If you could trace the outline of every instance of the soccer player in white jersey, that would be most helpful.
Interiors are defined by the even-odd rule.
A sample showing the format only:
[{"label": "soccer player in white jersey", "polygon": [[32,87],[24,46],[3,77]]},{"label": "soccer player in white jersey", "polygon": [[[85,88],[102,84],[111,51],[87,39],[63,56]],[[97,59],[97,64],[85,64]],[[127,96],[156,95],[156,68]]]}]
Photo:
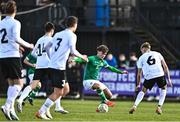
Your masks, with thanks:
[{"label": "soccer player in white jersey", "polygon": [[1,22],[0,20],[0,67],[2,74],[4,77],[8,82],[9,86],[7,92],[7,98],[6,102],[2,107],[1,105],[1,109],[3,113],[8,120],[19,120],[14,110],[14,104],[15,100],[23,86],[23,81],[21,77],[21,71],[22,67],[20,59],[20,49],[19,51],[20,45],[31,49],[35,46],[32,44],[30,44],[24,41],[20,36],[21,24],[18,20],[14,19],[14,18],[16,14],[16,3],[13,1],[8,1],[5,6],[5,10],[7,15]]},{"label": "soccer player in white jersey", "polygon": [[52,51],[50,57],[49,69],[50,71],[50,79],[52,83],[53,89],[54,87],[54,92],[47,98],[45,102],[40,109],[36,114],[37,119],[38,118],[45,119],[51,119],[46,116],[46,113],[54,103],[59,97],[63,96],[64,86],[66,85],[65,80],[65,75],[66,63],[70,53],[74,54],[74,55],[83,59],[86,61],[88,61],[87,56],[84,56],[79,53],[76,49],[76,44],[77,38],[75,34],[73,33],[76,31],[77,27],[78,20],[77,18],[73,16],[69,16],[68,18],[67,16],[65,23],[67,28],[64,30],[55,34],[55,35],[52,42],[53,42],[51,50]]},{"label": "soccer player in white jersey", "polygon": [[[29,93],[37,87],[39,86],[40,88],[41,84],[40,81],[43,81],[48,75],[48,65],[50,60],[47,52],[45,48],[50,42],[51,44],[52,38],[53,33],[54,35],[54,30],[55,28],[53,24],[49,22],[48,21],[45,25],[45,35],[44,35],[40,38],[38,40],[31,54],[35,56],[37,58],[35,70],[33,78],[33,80],[23,91],[20,97],[17,101],[17,110],[18,112],[22,112],[22,105],[23,101],[29,94]],[[51,48],[47,49],[48,50]]]},{"label": "soccer player in white jersey", "polygon": [[163,57],[160,53],[155,51],[151,51],[151,45],[147,42],[146,42],[141,45],[141,50],[142,54],[138,60],[137,65],[138,69],[137,78],[137,83],[136,90],[139,89],[140,85],[141,78],[143,72],[144,79],[145,79],[143,84],[142,91],[139,92],[136,99],[134,104],[132,108],[130,109],[129,113],[132,114],[137,108],[137,107],[142,100],[144,96],[148,89],[151,90],[155,83],[156,83],[161,90],[160,93],[160,97],[158,105],[156,111],[157,114],[161,114],[162,112],[162,108],[165,98],[166,94],[167,84],[165,77],[165,73],[166,74],[169,84],[172,88],[172,81],[171,81],[168,67]]}]

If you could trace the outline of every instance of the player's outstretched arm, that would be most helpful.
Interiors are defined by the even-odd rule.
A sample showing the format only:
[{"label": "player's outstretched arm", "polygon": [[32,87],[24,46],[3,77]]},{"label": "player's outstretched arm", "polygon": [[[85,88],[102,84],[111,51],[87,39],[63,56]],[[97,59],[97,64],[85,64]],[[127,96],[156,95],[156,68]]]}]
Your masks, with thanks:
[{"label": "player's outstretched arm", "polygon": [[29,54],[24,60],[23,63],[31,67],[34,67],[35,69],[36,65],[37,64],[31,64],[33,63],[29,62],[29,56],[28,58]]},{"label": "player's outstretched arm", "polygon": [[166,60],[161,60],[162,65],[164,69],[165,74],[166,73],[168,80],[170,86],[172,87],[173,86],[170,76],[169,69],[165,61]]},{"label": "player's outstretched arm", "polygon": [[112,66],[108,66],[107,68],[113,72],[119,73],[122,74],[126,74],[129,73],[125,70],[120,70]]},{"label": "player's outstretched arm", "polygon": [[29,43],[25,41],[21,38],[17,38],[19,39],[16,39],[16,42],[24,47],[32,49],[34,48],[34,45]]},{"label": "player's outstretched arm", "polygon": [[137,78],[136,91],[138,91],[140,87],[141,80],[142,76],[142,70],[143,69],[139,68],[138,67]]},{"label": "player's outstretched arm", "polygon": [[13,38],[12,36],[13,40],[16,40],[14,41],[24,47],[32,49],[34,48],[34,45],[29,43],[25,41],[20,37],[21,23],[17,21],[12,30],[12,34]]},{"label": "player's outstretched arm", "polygon": [[74,61],[78,63],[84,63],[88,62],[83,59],[78,57],[76,57],[71,60]]}]

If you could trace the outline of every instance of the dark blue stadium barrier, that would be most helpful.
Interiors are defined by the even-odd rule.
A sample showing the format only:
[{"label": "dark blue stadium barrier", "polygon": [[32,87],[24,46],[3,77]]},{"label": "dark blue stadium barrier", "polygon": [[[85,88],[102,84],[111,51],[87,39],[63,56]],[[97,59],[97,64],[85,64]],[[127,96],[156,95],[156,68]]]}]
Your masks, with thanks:
[{"label": "dark blue stadium barrier", "polygon": [[[118,94],[124,96],[135,96],[136,77],[136,69],[128,69],[128,73],[129,72],[126,76],[126,74],[120,74],[114,73],[105,69],[100,72],[100,78],[99,76],[100,81],[106,85],[112,92],[114,94]],[[170,73],[173,84],[173,87],[168,87],[167,90],[167,96],[171,96],[175,97],[180,96],[180,70],[170,70]],[[152,90],[147,92],[147,95],[159,95],[159,90],[157,86],[155,85],[152,89]],[[84,89],[84,94],[96,94],[96,92],[91,90]],[[143,83],[143,78],[142,81]]]}]

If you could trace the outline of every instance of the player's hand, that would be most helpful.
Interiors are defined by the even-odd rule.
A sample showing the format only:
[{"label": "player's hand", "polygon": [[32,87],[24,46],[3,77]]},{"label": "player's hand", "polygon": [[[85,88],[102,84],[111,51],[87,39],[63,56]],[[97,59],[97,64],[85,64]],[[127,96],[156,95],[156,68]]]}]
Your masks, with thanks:
[{"label": "player's hand", "polygon": [[123,73],[124,74],[128,74],[128,71],[124,70]]},{"label": "player's hand", "polygon": [[32,64],[32,67],[35,68],[36,68],[36,64]]},{"label": "player's hand", "polygon": [[19,51],[21,54],[25,51],[23,47],[21,46],[19,46]]},{"label": "player's hand", "polygon": [[34,44],[30,44],[30,45],[29,49],[33,49],[34,48]]},{"label": "player's hand", "polygon": [[70,56],[68,60],[68,64],[70,64],[74,62],[75,61],[75,57],[74,56]]},{"label": "player's hand", "polygon": [[89,61],[87,55],[83,55],[83,58],[81,58],[87,62]]}]

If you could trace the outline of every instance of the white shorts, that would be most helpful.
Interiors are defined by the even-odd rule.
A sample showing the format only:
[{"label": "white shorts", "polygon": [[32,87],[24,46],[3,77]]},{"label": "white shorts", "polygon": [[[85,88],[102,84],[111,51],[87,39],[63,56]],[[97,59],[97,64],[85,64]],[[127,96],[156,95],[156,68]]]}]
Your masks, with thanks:
[{"label": "white shorts", "polygon": [[97,80],[84,80],[83,83],[84,88],[87,89],[91,89],[92,91],[92,85],[93,87],[94,83],[96,83],[100,85],[101,90],[103,90],[107,88],[108,87],[104,85],[104,84]]},{"label": "white shorts", "polygon": [[29,83],[30,85],[33,81],[34,74],[29,74],[28,77],[30,81]]}]

